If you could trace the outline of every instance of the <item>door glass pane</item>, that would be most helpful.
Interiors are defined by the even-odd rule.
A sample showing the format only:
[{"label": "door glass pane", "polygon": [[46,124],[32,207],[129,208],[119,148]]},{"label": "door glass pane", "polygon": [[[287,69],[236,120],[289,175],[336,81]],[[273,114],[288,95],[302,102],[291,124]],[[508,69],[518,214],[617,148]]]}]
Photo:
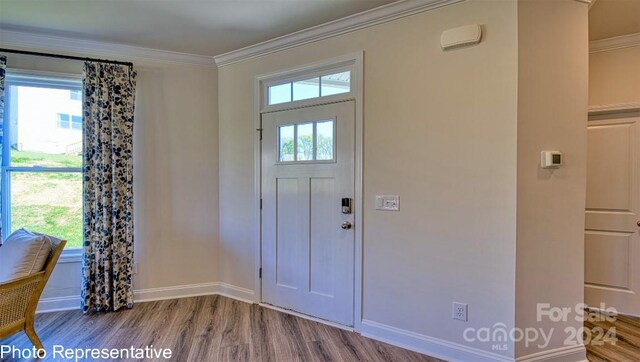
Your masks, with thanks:
[{"label": "door glass pane", "polygon": [[346,93],[350,92],[350,71],[343,72],[326,75],[321,77],[321,96],[326,96],[338,94]]},{"label": "door glass pane", "polygon": [[25,228],[31,231],[48,234],[68,241],[66,249],[82,248],[83,244],[82,186],[83,180],[82,173],[78,172],[61,173],[55,172],[11,172],[10,176],[11,182],[11,232],[21,228]]},{"label": "door glass pane", "polygon": [[296,156],[298,161],[302,161],[313,160],[313,123],[306,123],[297,125],[297,139]]},{"label": "door glass pane", "polygon": [[291,102],[291,89],[292,83],[285,83],[285,84],[270,86],[268,89],[268,93],[269,105]]},{"label": "door glass pane", "polygon": [[317,130],[316,139],[316,160],[333,160],[333,148],[334,140],[333,123],[335,123],[331,120],[329,121],[325,121],[317,122],[316,126]]},{"label": "door glass pane", "polygon": [[10,142],[11,166],[29,167],[33,166],[52,167],[82,167],[82,105],[81,101],[72,97],[73,90],[30,86],[12,86],[8,88],[10,104],[8,110],[9,134],[5,134],[5,139]]},{"label": "door glass pane", "polygon": [[295,101],[319,97],[320,93],[319,84],[319,77],[300,81],[293,82],[293,100]]},{"label": "door glass pane", "polygon": [[293,124],[288,126],[282,126],[278,127],[279,139],[279,147],[278,145],[279,153],[279,161],[281,162],[294,161],[294,128]]}]

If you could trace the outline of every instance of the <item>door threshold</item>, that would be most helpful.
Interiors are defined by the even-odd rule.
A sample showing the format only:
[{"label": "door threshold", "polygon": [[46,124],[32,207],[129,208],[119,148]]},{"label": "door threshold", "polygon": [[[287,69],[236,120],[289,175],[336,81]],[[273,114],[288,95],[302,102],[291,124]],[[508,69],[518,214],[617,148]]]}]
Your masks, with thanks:
[{"label": "door threshold", "polygon": [[324,319],[323,319],[302,313],[293,310],[275,306],[263,302],[257,303],[262,307],[268,308],[274,310],[284,313],[296,316],[302,318],[320,323],[341,329],[347,331],[354,332],[358,332],[354,327],[350,326],[343,325],[339,323]]}]

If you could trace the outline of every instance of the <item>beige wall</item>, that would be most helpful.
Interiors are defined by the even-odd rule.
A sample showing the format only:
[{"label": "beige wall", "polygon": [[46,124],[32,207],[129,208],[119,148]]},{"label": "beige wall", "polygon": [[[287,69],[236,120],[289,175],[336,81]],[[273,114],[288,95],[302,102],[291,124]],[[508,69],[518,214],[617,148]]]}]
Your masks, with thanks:
[{"label": "beige wall", "polygon": [[590,72],[589,87],[589,106],[610,105],[628,103],[640,103],[640,46],[633,47],[603,52],[593,53],[589,56],[590,63],[589,68]]},{"label": "beige wall", "polygon": [[[254,218],[254,80],[256,76],[364,50],[364,262],[363,319],[408,331],[464,344],[463,332],[466,327],[482,328],[499,322],[514,326],[517,76],[517,3],[502,1],[470,1],[226,67],[219,69],[220,139],[220,274],[223,282],[254,290],[254,246],[257,222]],[[442,30],[474,23],[483,24],[486,36],[479,46],[445,52],[440,49],[439,40]],[[401,212],[381,212],[373,210],[375,194],[399,194],[402,200]],[[451,320],[451,304],[453,300],[469,304],[469,323]],[[470,345],[490,351],[492,345],[475,342]],[[513,357],[513,349],[499,353]]]},{"label": "beige wall", "polygon": [[[583,302],[584,216],[586,186],[586,131],[588,72],[587,5],[574,1],[556,1],[520,0],[518,10],[519,34],[518,127],[518,170],[516,304],[516,325],[520,328],[543,328],[547,331],[555,329],[548,349],[564,347],[564,341],[569,335],[564,332],[565,328],[581,328],[581,323],[575,320],[576,314],[571,314],[567,322],[552,323],[545,317],[537,324],[536,303],[550,303],[552,307],[573,307]],[[544,170],[539,167],[541,150],[558,150],[563,152],[565,165],[556,170]],[[537,352],[536,342],[526,347],[524,341],[516,345],[517,357]],[[540,19],[545,19],[542,27]]]},{"label": "beige wall", "polygon": [[[215,68],[151,62],[134,61],[138,74],[134,138],[134,184],[135,260],[138,267],[133,289],[140,290],[217,281],[218,197],[217,72]],[[59,264],[56,268],[42,298],[80,295],[81,262]],[[7,54],[9,67],[71,73],[82,73],[82,62]]]}]

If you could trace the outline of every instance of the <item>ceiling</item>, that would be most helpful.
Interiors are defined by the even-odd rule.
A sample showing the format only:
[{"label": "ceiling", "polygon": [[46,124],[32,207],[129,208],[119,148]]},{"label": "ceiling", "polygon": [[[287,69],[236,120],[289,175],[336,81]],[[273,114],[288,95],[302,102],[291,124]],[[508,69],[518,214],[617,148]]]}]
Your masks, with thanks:
[{"label": "ceiling", "polygon": [[389,3],[396,0],[130,0],[124,1],[106,0],[0,0],[0,27],[4,29],[119,43],[149,48],[204,55],[216,55],[317,25]]},{"label": "ceiling", "polygon": [[640,0],[596,0],[589,12],[589,36],[590,40],[596,40],[636,33],[640,33]]},{"label": "ceiling", "polygon": [[[204,55],[217,55],[380,6],[397,0],[118,0],[0,0],[0,28],[5,29],[119,43],[149,48]],[[596,40],[634,33],[640,33],[640,0],[596,0],[589,12],[589,40]]]}]

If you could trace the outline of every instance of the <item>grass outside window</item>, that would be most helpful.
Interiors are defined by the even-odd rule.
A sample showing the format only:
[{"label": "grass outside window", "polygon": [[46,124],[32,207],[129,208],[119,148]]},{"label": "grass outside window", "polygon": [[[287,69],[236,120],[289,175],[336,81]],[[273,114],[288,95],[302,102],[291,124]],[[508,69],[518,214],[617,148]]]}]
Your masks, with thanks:
[{"label": "grass outside window", "polygon": [[[11,232],[23,227],[29,230],[52,235],[67,240],[67,249],[73,249],[82,248],[83,243],[82,187],[83,177],[81,172],[10,172],[11,182]],[[30,151],[19,151],[11,149],[11,167],[39,167],[82,168],[82,156],[77,155],[52,154]]]}]

